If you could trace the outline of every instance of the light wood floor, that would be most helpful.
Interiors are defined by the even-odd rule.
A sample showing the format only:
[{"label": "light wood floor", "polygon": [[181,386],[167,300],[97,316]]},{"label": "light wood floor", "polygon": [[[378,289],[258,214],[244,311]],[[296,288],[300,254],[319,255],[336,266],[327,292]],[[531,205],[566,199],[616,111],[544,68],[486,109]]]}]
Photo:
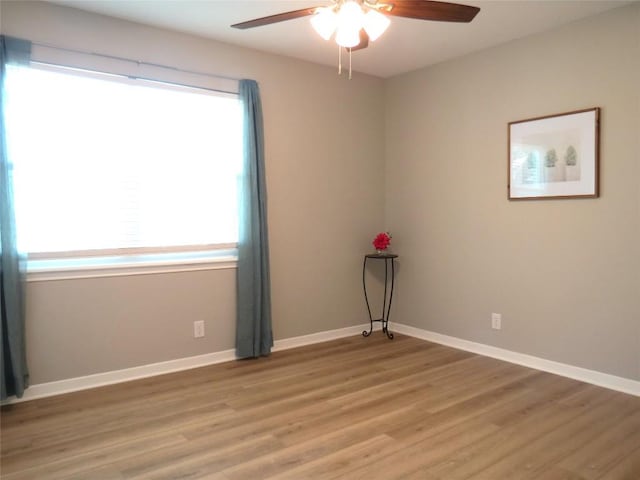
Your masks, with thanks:
[{"label": "light wood floor", "polygon": [[354,337],[276,353],[266,359],[235,362],[4,407],[2,411],[2,479],[216,479],[353,479],[454,480],[459,479],[640,480],[640,398],[400,335],[390,342],[378,331],[371,338]]}]

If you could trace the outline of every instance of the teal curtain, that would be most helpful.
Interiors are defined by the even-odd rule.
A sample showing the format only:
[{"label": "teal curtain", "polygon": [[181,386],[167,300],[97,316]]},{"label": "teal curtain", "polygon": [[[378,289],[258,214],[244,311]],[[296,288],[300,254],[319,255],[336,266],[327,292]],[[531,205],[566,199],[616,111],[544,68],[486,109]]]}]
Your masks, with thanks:
[{"label": "teal curtain", "polygon": [[20,397],[28,386],[28,371],[26,361],[24,311],[23,280],[22,261],[17,250],[13,193],[13,176],[12,165],[7,155],[4,112],[6,103],[5,76],[6,64],[28,64],[30,59],[31,43],[27,41],[0,35],[0,165],[0,243],[1,247],[0,282],[1,334],[2,338],[1,349],[2,360],[1,377],[1,396],[3,400],[12,395]]},{"label": "teal curtain", "polygon": [[238,358],[252,358],[268,355],[273,345],[273,339],[271,321],[271,311],[267,209],[262,110],[258,85],[254,80],[241,80],[239,84],[239,95],[243,110],[243,140],[244,144],[243,173],[239,190],[239,229],[237,275],[237,302],[236,351]]}]

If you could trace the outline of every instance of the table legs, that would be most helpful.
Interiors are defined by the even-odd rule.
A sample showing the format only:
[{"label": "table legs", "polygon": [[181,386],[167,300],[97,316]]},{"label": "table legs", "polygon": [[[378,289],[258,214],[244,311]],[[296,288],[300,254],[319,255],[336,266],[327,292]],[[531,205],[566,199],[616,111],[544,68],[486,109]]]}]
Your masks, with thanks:
[{"label": "table legs", "polygon": [[[366,271],[367,257],[365,257],[363,264],[363,287],[370,323],[370,330],[361,332],[363,336],[368,337],[373,332],[373,322],[381,322],[382,326],[382,330],[390,340],[394,338],[393,334],[389,331],[388,326],[391,307],[393,296],[395,273],[394,258],[385,258],[385,269],[384,294],[381,319],[373,319],[367,293],[365,275]],[[388,288],[389,282],[389,260],[391,264],[390,288]]]}]

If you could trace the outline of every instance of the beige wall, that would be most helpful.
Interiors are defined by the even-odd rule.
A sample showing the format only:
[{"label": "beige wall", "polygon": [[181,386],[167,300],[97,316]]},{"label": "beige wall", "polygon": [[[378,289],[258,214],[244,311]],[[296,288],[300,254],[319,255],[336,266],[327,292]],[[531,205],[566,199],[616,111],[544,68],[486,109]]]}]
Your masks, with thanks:
[{"label": "beige wall", "polygon": [[[275,338],[279,339],[363,323],[366,317],[360,284],[361,254],[369,249],[372,234],[387,227],[394,235],[394,249],[401,254],[392,321],[634,379],[640,379],[640,99],[637,94],[640,83],[640,9],[637,5],[386,81],[357,74],[351,83],[335,75],[336,70],[56,6],[32,2],[2,2],[2,32],[39,41],[237,77],[254,78],[260,83],[265,117]],[[40,383],[233,348],[235,304],[234,269],[154,275],[28,283],[27,323],[32,383]],[[512,203],[506,200],[506,126],[509,121],[593,106],[602,107],[602,195],[599,199]],[[206,319],[207,337],[192,339],[192,321]],[[490,330],[490,312],[503,313],[503,330]],[[386,224],[383,217],[386,180]]]},{"label": "beige wall", "polygon": [[[387,227],[393,232],[395,245],[402,254],[395,319],[409,325],[640,381],[640,5],[636,4],[554,30],[389,80],[386,84],[386,156]],[[595,199],[508,202],[507,197],[507,122],[597,106],[601,107],[601,198]],[[503,313],[503,330],[490,330],[490,313]]]},{"label": "beige wall", "polygon": [[[368,249],[372,234],[382,228],[384,205],[384,162],[383,87],[382,80],[357,73],[351,82],[336,75],[335,69],[262,53],[49,4],[2,1],[2,32],[35,41],[240,78],[253,78],[260,83],[264,114],[272,275],[273,328],[276,340],[363,323],[366,317],[360,282],[361,254]],[[41,383],[229,349],[233,348],[235,313],[235,270],[27,283],[28,356],[33,384]],[[207,337],[192,339],[192,321],[205,319]]]}]

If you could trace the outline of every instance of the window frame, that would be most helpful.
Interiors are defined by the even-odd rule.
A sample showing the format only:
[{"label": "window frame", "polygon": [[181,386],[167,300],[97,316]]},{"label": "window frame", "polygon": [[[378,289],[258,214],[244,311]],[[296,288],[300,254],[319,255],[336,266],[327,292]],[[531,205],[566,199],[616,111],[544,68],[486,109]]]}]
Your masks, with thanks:
[{"label": "window frame", "polygon": [[[163,247],[138,247],[56,252],[41,252],[24,254],[27,277],[27,281],[39,281],[136,275],[237,268],[237,243],[222,243],[220,244],[171,246]],[[117,82],[135,84],[147,83],[169,89],[190,90],[210,90],[222,96],[238,96],[238,80],[198,72],[184,71],[176,68],[102,55],[62,49],[34,44],[31,65],[24,68],[35,68],[103,79],[110,77]]]}]

